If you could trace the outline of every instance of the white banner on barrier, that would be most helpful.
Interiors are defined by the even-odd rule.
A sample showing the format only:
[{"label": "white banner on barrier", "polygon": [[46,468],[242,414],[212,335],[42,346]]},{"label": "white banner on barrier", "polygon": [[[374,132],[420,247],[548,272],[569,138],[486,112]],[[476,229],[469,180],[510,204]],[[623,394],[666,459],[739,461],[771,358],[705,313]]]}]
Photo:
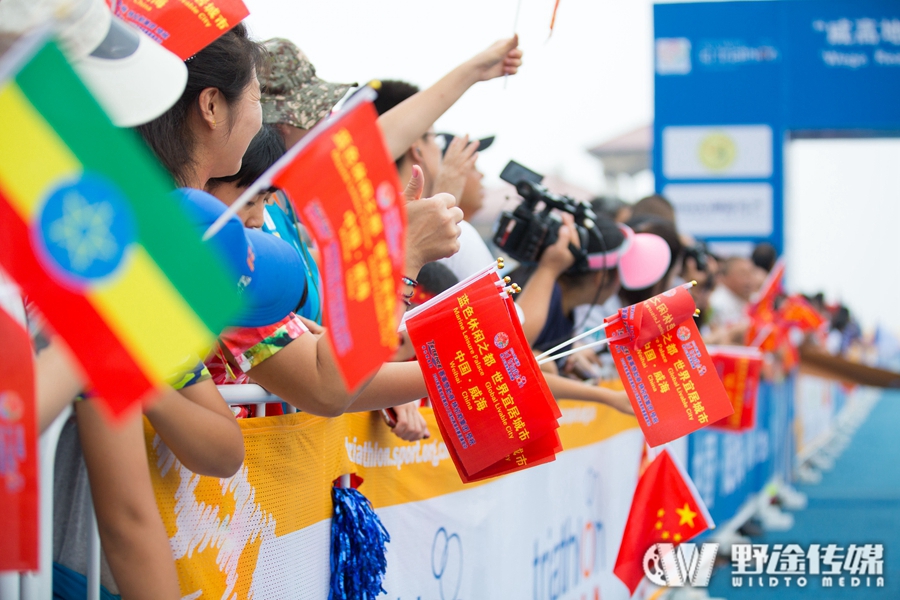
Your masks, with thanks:
[{"label": "white banner on barrier", "polygon": [[388,551],[388,570],[384,586],[389,600],[454,600],[480,598],[512,598],[533,600],[600,598],[611,600],[629,598],[627,589],[612,573],[636,481],[643,438],[637,430],[628,430],[605,441],[559,454],[556,462],[517,473],[482,486],[410,504],[378,510],[392,538]]}]

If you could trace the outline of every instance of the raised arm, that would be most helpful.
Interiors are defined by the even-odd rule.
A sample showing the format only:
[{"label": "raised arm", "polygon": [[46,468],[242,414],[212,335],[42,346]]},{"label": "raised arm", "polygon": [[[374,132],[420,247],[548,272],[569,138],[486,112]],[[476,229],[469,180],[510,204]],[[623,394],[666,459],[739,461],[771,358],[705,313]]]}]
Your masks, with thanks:
[{"label": "raised arm", "polygon": [[432,86],[414,95],[382,115],[378,121],[393,158],[398,160],[420,136],[475,83],[488,80],[505,75],[514,75],[522,63],[522,51],[518,49],[518,35],[511,38],[498,41],[485,50],[458,66]]}]

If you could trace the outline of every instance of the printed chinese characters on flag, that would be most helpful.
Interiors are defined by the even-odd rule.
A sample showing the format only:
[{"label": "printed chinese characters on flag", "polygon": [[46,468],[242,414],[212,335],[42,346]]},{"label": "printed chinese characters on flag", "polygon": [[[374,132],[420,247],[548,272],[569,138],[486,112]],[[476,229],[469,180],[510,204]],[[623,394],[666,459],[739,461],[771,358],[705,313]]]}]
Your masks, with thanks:
[{"label": "printed chinese characters on flag", "polygon": [[39,514],[37,432],[32,351],[28,334],[10,315],[0,308],[0,376],[0,470],[0,508],[4,519],[3,534],[0,538],[0,571],[38,570],[38,522]]},{"label": "printed chinese characters on flag", "polygon": [[249,15],[249,11],[241,0],[106,0],[116,16],[139,27],[144,33],[183,60],[189,58],[214,41]]},{"label": "printed chinese characters on flag", "polygon": [[759,349],[742,346],[709,346],[708,350],[720,379],[731,401],[734,410],[732,414],[716,422],[713,426],[719,429],[738,431],[751,430],[755,423],[756,402],[763,360]]},{"label": "printed chinese characters on flag", "polygon": [[324,285],[325,323],[339,367],[349,389],[354,389],[393,354],[399,342],[397,331],[398,288],[403,267],[405,214],[398,196],[400,189],[396,171],[376,121],[377,117],[371,101],[360,101],[307,135],[307,144],[295,155],[273,166],[272,184],[282,189],[297,209],[320,250]]},{"label": "printed chinese characters on flag", "polygon": [[512,301],[505,292],[496,269],[492,267],[464,281],[408,314],[405,323],[422,369],[440,430],[462,479],[466,483],[515,471],[554,460],[561,447],[557,433],[559,410],[527,345]]},{"label": "printed chinese characters on flag", "polygon": [[628,588],[632,595],[644,576],[645,556],[653,545],[659,543],[680,544],[715,526],[704,503],[689,476],[664,448],[643,472],[638,479],[613,572]]},{"label": "printed chinese characters on flag", "polygon": [[653,447],[669,442],[716,421],[732,413],[733,409],[693,319],[694,303],[685,286],[679,286],[641,303],[622,308],[617,315],[607,318],[611,354],[647,442]]}]

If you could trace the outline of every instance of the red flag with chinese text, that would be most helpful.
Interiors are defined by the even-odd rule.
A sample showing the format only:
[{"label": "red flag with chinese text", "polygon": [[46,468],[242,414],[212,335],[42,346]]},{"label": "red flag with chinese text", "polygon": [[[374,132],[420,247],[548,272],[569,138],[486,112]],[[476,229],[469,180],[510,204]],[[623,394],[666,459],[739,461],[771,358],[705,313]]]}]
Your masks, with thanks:
[{"label": "red flag with chinese text", "polygon": [[649,548],[654,544],[663,542],[677,544],[688,541],[703,532],[716,527],[706,507],[689,476],[671,456],[667,449],[663,449],[640,476],[635,491],[613,572],[628,588],[632,595],[644,576],[644,557]]},{"label": "red flag with chinese text", "polygon": [[776,322],[776,300],[783,292],[783,281],[785,269],[785,264],[783,260],[779,260],[770,272],[759,290],[748,305],[746,310],[750,323],[745,338],[745,345],[755,347],[767,352],[773,352],[781,345],[783,338],[783,332]]},{"label": "red flag with chinese text", "polygon": [[806,299],[799,295],[794,294],[785,298],[779,307],[777,313],[778,320],[787,327],[795,326],[805,332],[812,332],[817,330],[829,321],[812,307]]},{"label": "red flag with chinese text", "polygon": [[692,432],[731,414],[733,409],[692,316],[694,309],[693,300],[683,285],[641,303],[622,308],[617,315],[607,318],[610,353],[630,400],[645,438],[652,448]]},{"label": "red flag with chinese text", "polygon": [[406,325],[424,376],[442,435],[463,481],[470,482],[522,469],[552,460],[561,447],[556,431],[560,412],[526,343],[511,300],[502,288],[502,281],[494,267],[464,281],[408,314]]},{"label": "red flag with chinese text", "polygon": [[0,571],[30,571],[39,569],[38,551],[39,518],[37,432],[32,351],[28,332],[4,310],[0,309],[0,375],[0,508],[4,521],[3,534],[0,538]]},{"label": "red flag with chinese text", "polygon": [[708,350],[720,378],[733,406],[734,412],[727,417],[716,422],[713,426],[719,429],[738,431],[745,431],[754,427],[756,402],[763,360],[761,352],[757,349],[744,346],[709,346]]},{"label": "red flag with chinese text", "polygon": [[748,310],[752,313],[755,309],[764,308],[774,313],[776,300],[783,292],[783,282],[785,271],[785,263],[783,259],[779,259],[767,276],[759,290],[751,300]]},{"label": "red flag with chinese text", "polygon": [[241,0],[106,0],[116,16],[139,27],[144,33],[183,60],[194,55],[240,22],[249,15],[249,11]]},{"label": "red flag with chinese text", "polygon": [[696,308],[693,298],[688,291],[691,284],[685,284],[658,295],[646,301],[621,309],[617,315],[606,321],[612,325],[619,327],[617,320],[621,320],[630,343],[636,347],[640,347],[668,332],[687,320],[692,319]]},{"label": "red flag with chinese text", "polygon": [[355,388],[393,354],[398,344],[397,326],[398,290],[403,265],[405,210],[397,195],[401,191],[396,171],[377,123],[377,115],[371,101],[362,101],[337,116],[316,132],[315,137],[287,162],[273,165],[277,172],[271,179],[273,185],[282,189],[293,203],[320,250],[324,303],[324,323],[334,350],[336,360],[349,389]]}]

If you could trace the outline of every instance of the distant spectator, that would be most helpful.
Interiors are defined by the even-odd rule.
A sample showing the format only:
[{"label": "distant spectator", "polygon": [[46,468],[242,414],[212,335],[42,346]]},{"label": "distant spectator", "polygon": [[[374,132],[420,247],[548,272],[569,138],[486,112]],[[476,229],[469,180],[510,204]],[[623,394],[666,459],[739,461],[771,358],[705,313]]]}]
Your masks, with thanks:
[{"label": "distant spectator", "polygon": [[619,223],[624,223],[628,221],[632,218],[632,206],[617,197],[609,196],[601,196],[594,198],[591,202],[592,209],[597,214]]},{"label": "distant spectator", "polygon": [[718,325],[731,325],[745,321],[745,310],[756,287],[754,276],[754,265],[749,259],[742,257],[732,257],[723,261],[719,281],[710,298],[710,302],[713,313],[712,318],[713,322]]},{"label": "distant spectator", "polygon": [[774,246],[767,242],[758,243],[752,252],[751,259],[754,264],[768,273],[772,270],[778,258],[778,253]]},{"label": "distant spectator", "polygon": [[631,222],[639,222],[644,220],[649,217],[655,217],[675,224],[675,211],[673,206],[670,201],[660,194],[655,194],[644,198],[635,203],[632,208],[632,213]]}]

